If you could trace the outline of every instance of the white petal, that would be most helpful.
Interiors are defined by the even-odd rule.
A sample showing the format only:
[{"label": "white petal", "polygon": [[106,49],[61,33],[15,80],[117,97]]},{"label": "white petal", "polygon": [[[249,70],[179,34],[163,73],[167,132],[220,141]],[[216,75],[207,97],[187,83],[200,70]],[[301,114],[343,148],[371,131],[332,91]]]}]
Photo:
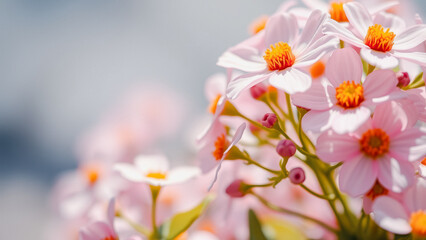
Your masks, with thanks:
[{"label": "white petal", "polygon": [[290,94],[299,92],[303,92],[309,89],[311,85],[312,81],[311,77],[307,74],[293,67],[291,67],[282,71],[274,72],[271,76],[269,80],[271,85],[284,91]]},{"label": "white petal", "polygon": [[267,79],[274,73],[267,70],[264,71],[251,73],[242,75],[232,80],[229,84],[227,90],[227,97],[233,100],[237,98],[241,92]]},{"label": "white petal", "polygon": [[325,34],[332,35],[337,37],[341,40],[360,48],[365,48],[366,46],[362,40],[354,35],[353,33],[339,23],[334,20],[330,19],[328,19],[324,24],[323,33]]},{"label": "white petal", "polygon": [[391,69],[397,66],[398,66],[398,59],[393,56],[388,51],[387,53],[375,51],[371,49],[367,48],[363,48],[360,53],[363,59],[368,63],[379,68],[384,69]]},{"label": "white petal", "polygon": [[331,128],[331,126],[333,122],[333,113],[335,113],[331,110],[312,110],[308,112],[307,112],[302,119],[302,126],[303,130],[308,131],[312,131],[317,133],[319,132],[323,132]]},{"label": "white petal", "polygon": [[339,134],[343,134],[354,131],[357,129],[370,118],[371,111],[368,107],[360,106],[354,109],[344,109],[338,106],[332,108],[335,112],[332,124],[331,126],[334,131]]},{"label": "white petal", "polygon": [[401,52],[395,51],[393,54],[394,56],[402,59],[406,59],[406,60],[420,65],[424,67],[426,66],[426,53],[424,52]]},{"label": "white petal", "polygon": [[302,33],[301,34],[297,42],[295,47],[294,52],[297,53],[304,51],[311,45],[321,37],[323,36],[322,29],[323,24],[326,20],[328,15],[324,13],[319,10],[315,10],[310,14],[308,19],[306,23],[303,27]]},{"label": "white petal", "polygon": [[359,36],[364,37],[366,34],[368,30],[369,26],[373,25],[373,21],[366,7],[360,3],[356,2],[351,2],[343,5],[344,10],[347,17],[350,23],[355,29],[358,32]]},{"label": "white petal", "polygon": [[197,167],[191,167],[187,166],[189,167],[179,167],[174,169],[170,171],[167,177],[168,182],[173,183],[173,184],[185,182],[201,174],[201,172],[199,168]]},{"label": "white petal", "polygon": [[267,22],[265,26],[265,48],[269,48],[270,46],[275,44],[279,42],[292,43],[297,35],[298,31],[297,22],[297,18],[292,14],[283,13],[279,13],[270,17]]},{"label": "white petal", "polygon": [[209,77],[206,81],[205,88],[204,90],[207,97],[209,101],[211,101],[215,99],[218,95],[224,95],[226,90],[227,80],[226,75],[222,73],[218,73]]},{"label": "white petal", "polygon": [[136,157],[135,162],[136,167],[143,173],[158,172],[167,172],[169,169],[169,164],[167,158],[163,155],[140,155]]},{"label": "white petal", "polygon": [[392,48],[394,50],[408,50],[413,48],[426,41],[426,25],[422,24],[418,24],[420,25],[416,25],[412,26],[396,36],[394,40],[394,44]]},{"label": "white petal", "polygon": [[377,224],[384,229],[391,232],[398,234],[407,234],[411,232],[411,228],[409,222],[408,223],[409,218],[405,210],[401,204],[395,200],[389,197],[385,196],[381,196],[376,199],[372,207],[374,215],[374,219]]},{"label": "white petal", "polygon": [[[333,89],[330,85],[317,81],[313,81],[311,87],[306,91],[302,93],[296,93],[291,95],[292,102],[294,105],[309,109],[316,110],[325,110],[331,108],[333,105],[333,101],[330,99],[335,99],[333,94],[331,97],[329,92],[334,93]],[[327,88],[330,88],[330,91],[327,91]]]},{"label": "white petal", "polygon": [[[245,59],[231,52],[227,51],[223,55],[219,57],[217,64],[219,66],[227,68],[237,69],[246,72],[256,72],[264,70],[266,67],[266,62],[262,62],[255,58],[251,59]],[[258,56],[257,54],[253,53],[253,56]],[[249,49],[248,47],[247,50]]]},{"label": "white petal", "polygon": [[395,15],[383,12],[381,12],[376,15],[374,19],[374,24],[379,24],[385,28],[385,29],[390,28],[390,31],[396,34],[397,38],[402,31],[406,29],[406,27],[405,23],[403,19]]},{"label": "white petal", "polygon": [[301,55],[296,55],[296,60],[294,65],[292,66],[297,67],[304,67],[309,66],[313,64],[319,60],[323,55],[337,48],[339,44],[339,40],[336,37],[329,35],[322,37],[310,45],[304,51],[299,54]]},{"label": "white petal", "polygon": [[136,167],[133,165],[126,163],[118,163],[114,165],[114,170],[118,171],[123,177],[131,181],[138,182],[143,182],[144,178],[144,176],[142,172]]}]

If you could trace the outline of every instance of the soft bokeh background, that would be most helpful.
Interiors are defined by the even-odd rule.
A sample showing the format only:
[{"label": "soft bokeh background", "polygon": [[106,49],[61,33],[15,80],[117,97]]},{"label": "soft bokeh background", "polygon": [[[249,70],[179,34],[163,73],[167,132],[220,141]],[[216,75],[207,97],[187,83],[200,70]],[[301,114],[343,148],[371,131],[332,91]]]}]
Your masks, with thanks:
[{"label": "soft bokeh background", "polygon": [[[217,58],[224,50],[248,36],[247,25],[260,15],[273,13],[282,2],[277,0],[221,0],[209,1],[191,0],[169,1],[118,0],[72,0],[0,0],[0,214],[0,239],[43,239],[42,235],[47,220],[48,198],[49,191],[55,179],[62,170],[76,168],[75,146],[79,137],[96,125],[102,115],[115,105],[129,89],[159,82],[185,96],[189,110],[187,118],[190,119],[204,113],[207,104],[203,95],[204,80],[210,75],[221,70],[215,66]],[[424,13],[426,1],[415,1]]]}]

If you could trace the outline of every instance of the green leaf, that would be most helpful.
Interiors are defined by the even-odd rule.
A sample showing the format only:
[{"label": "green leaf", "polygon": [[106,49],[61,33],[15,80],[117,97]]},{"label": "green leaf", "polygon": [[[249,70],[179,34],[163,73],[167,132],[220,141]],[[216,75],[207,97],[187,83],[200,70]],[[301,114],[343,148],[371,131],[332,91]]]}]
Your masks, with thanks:
[{"label": "green leaf", "polygon": [[252,209],[249,209],[248,213],[249,223],[250,236],[250,240],[267,240],[267,239],[262,231],[262,228],[260,223],[256,215]]},{"label": "green leaf", "polygon": [[271,239],[278,240],[284,240],[288,239],[295,240],[306,240],[307,238],[299,228],[293,224],[287,221],[280,219],[272,217],[270,217],[263,220],[263,225],[265,230],[265,234]]},{"label": "green leaf", "polygon": [[199,205],[190,210],[185,212],[179,213],[174,216],[160,227],[161,229],[162,236],[166,236],[165,239],[170,240],[174,239],[180,234],[188,229],[192,224],[202,213],[213,199],[214,198],[212,195],[208,195]]}]

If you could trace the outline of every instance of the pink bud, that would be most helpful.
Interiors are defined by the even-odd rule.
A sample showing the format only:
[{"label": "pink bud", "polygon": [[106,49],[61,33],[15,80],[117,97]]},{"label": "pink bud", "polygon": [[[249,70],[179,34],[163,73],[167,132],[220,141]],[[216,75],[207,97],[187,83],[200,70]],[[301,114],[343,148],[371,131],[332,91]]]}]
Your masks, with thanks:
[{"label": "pink bud", "polygon": [[284,139],[285,140],[281,140],[277,145],[276,150],[279,155],[283,157],[290,157],[294,155],[296,151],[296,147],[294,143],[290,140]]},{"label": "pink bud", "polygon": [[236,198],[240,198],[246,195],[246,193],[242,191],[243,180],[241,179],[236,179],[225,189],[226,193],[231,197]]},{"label": "pink bud", "polygon": [[305,180],[305,173],[303,169],[299,167],[295,167],[297,168],[291,169],[289,175],[290,181],[294,184],[302,184]]},{"label": "pink bud", "polygon": [[275,114],[273,113],[266,113],[261,121],[261,123],[264,127],[268,128],[272,128],[276,122],[277,120],[277,118]]},{"label": "pink bud", "polygon": [[396,74],[398,81],[398,86],[400,87],[404,87],[408,85],[409,85],[410,81],[410,78],[407,72],[399,72]]},{"label": "pink bud", "polygon": [[258,83],[260,84],[255,85],[252,87],[250,89],[251,96],[256,99],[258,99],[267,92],[267,88],[266,87],[263,83]]}]

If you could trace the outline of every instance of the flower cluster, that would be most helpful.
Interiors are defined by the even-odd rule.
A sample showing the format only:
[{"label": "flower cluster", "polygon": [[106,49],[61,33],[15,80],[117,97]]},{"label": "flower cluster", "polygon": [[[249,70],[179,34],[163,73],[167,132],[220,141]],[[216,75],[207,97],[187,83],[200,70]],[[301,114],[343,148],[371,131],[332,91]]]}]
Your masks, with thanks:
[{"label": "flower cluster", "polygon": [[[251,26],[251,37],[225,51],[218,59],[217,65],[225,69],[226,74],[215,74],[207,80],[205,92],[209,102],[210,123],[197,139],[196,167],[178,167],[169,171],[169,164],[163,155],[139,155],[144,149],[132,149],[132,153],[117,151],[112,154],[100,155],[104,161],[99,165],[83,164],[81,172],[87,179],[60,182],[57,195],[59,208],[69,217],[68,223],[80,224],[80,239],[167,239],[399,239],[405,237],[415,239],[426,239],[426,97],[424,70],[426,66],[426,26],[417,14],[401,14],[402,3],[392,1],[333,1],[328,4],[317,0],[304,0],[305,7],[299,7],[295,1],[286,1],[273,15],[260,17]],[[101,214],[108,213],[103,222],[98,222]],[[147,130],[136,128],[132,134]]]}]

